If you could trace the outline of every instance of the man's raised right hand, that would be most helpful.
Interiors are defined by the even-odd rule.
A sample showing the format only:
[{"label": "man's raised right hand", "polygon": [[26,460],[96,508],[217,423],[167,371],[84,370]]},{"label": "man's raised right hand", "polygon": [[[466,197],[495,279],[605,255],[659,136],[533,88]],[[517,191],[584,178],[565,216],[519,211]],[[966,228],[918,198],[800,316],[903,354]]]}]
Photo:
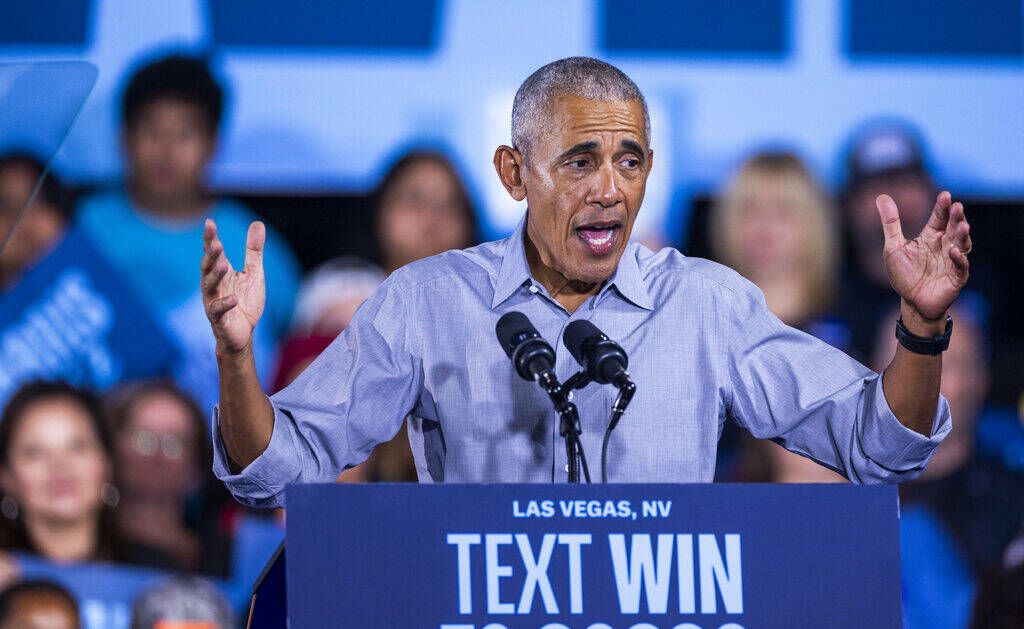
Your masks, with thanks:
[{"label": "man's raised right hand", "polygon": [[244,268],[236,273],[224,253],[223,245],[218,237],[216,225],[213,220],[207,219],[204,231],[204,253],[201,264],[201,289],[204,305],[216,339],[218,352],[238,354],[251,350],[253,330],[263,311],[265,300],[265,281],[262,261],[265,238],[265,226],[260,222],[253,222],[248,228]]}]

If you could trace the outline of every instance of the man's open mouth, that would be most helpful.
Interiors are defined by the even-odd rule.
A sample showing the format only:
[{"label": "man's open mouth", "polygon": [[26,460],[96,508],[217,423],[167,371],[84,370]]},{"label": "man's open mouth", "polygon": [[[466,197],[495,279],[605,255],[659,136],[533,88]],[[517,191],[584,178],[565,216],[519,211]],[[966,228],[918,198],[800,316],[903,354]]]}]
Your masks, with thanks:
[{"label": "man's open mouth", "polygon": [[599,222],[589,223],[576,228],[576,232],[581,241],[591,254],[599,256],[606,255],[615,249],[621,229],[621,223],[614,221]]}]

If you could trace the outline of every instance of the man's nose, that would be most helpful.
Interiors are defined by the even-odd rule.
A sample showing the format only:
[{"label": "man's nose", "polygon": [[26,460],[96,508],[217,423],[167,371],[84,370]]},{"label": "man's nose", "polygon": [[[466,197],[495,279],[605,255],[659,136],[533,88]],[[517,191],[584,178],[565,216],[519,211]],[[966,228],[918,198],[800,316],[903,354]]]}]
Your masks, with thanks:
[{"label": "man's nose", "polygon": [[598,203],[604,207],[611,207],[622,202],[624,199],[621,189],[616,179],[616,174],[614,169],[611,165],[607,165],[599,170],[597,174],[598,179],[596,185],[593,195],[593,202]]}]

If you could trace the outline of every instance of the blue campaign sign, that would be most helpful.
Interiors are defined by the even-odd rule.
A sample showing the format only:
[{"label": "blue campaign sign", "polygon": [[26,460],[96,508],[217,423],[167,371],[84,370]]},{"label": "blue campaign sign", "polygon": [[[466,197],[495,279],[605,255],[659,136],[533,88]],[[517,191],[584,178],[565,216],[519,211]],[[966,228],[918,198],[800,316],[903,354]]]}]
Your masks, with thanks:
[{"label": "blue campaign sign", "polygon": [[61,379],[76,385],[102,390],[124,380],[171,374],[178,357],[177,351],[164,331],[127,284],[126,280],[109,263],[80,229],[73,226],[53,251],[24,275],[17,284],[0,296],[0,405],[22,384],[33,379]]},{"label": "blue campaign sign", "polygon": [[509,627],[616,629],[733,629],[809,627],[901,627],[896,488],[843,485],[293,485],[287,491],[287,599],[292,626],[396,626],[453,629],[498,629]]}]

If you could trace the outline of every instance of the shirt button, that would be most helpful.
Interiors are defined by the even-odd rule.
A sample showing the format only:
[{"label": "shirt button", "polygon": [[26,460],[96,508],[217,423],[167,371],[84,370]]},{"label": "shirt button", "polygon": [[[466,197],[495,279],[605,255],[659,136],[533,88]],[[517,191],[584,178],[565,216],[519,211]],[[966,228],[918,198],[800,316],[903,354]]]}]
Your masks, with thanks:
[{"label": "shirt button", "polygon": [[568,401],[572,401],[574,397],[574,393],[573,391],[569,391],[567,395],[567,399]]},{"label": "shirt button", "polygon": [[531,293],[535,294],[539,292],[539,289],[534,285],[530,285],[529,290]]},{"label": "shirt button", "polygon": [[564,467],[564,471],[567,472],[569,471],[569,467],[567,463]]}]

